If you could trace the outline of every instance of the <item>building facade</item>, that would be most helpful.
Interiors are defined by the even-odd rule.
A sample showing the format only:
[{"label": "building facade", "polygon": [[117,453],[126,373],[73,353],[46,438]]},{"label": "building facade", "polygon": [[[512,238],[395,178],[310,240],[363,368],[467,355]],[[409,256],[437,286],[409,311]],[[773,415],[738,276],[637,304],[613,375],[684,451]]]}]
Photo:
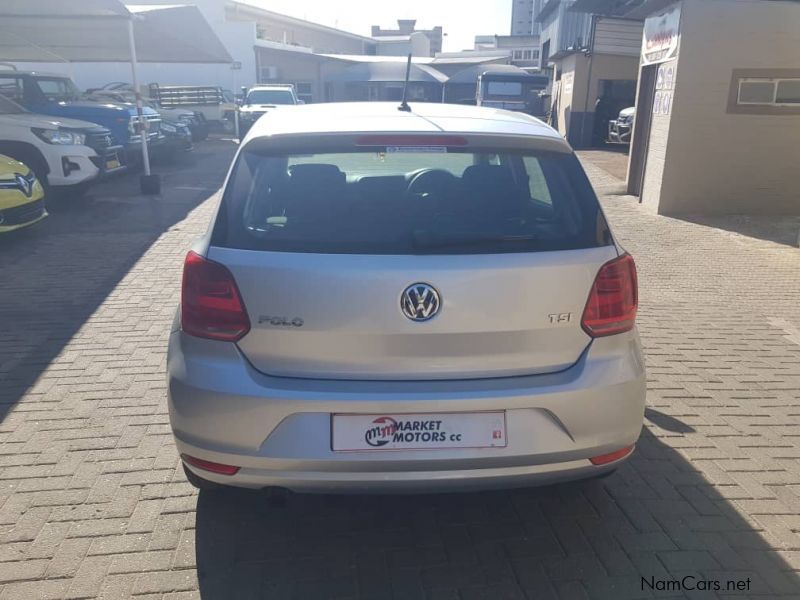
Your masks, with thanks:
[{"label": "building facade", "polygon": [[540,26],[537,19],[545,0],[512,0],[512,10],[510,31],[512,36],[538,35],[540,31]]},{"label": "building facade", "polygon": [[495,50],[505,51],[508,55],[508,63],[529,71],[539,71],[541,65],[540,60],[540,41],[537,35],[481,35],[475,36],[474,47],[475,52],[483,52]]},{"label": "building facade", "polygon": [[418,33],[422,34],[428,39],[430,44],[429,51],[429,56],[433,57],[438,53],[442,52],[443,44],[443,29],[440,25],[430,29],[416,29],[416,20],[406,19],[398,19],[398,29],[382,29],[380,26],[374,25],[371,30],[371,36],[379,42],[385,38],[396,43],[399,39],[413,37],[413,34]]},{"label": "building facade", "polygon": [[[800,202],[796,174],[800,159],[800,9],[799,3],[785,0],[684,0],[651,13],[645,23],[635,121],[628,176],[628,188],[648,210],[666,215],[699,214],[800,214]],[[652,1],[642,7],[645,14]]]},{"label": "building facade", "polygon": [[543,72],[549,72],[552,78],[551,123],[575,148],[605,145],[609,121],[617,116],[620,110],[634,105],[635,100],[642,33],[642,19],[621,18],[620,12],[627,13],[630,9],[625,0],[610,4],[605,0],[548,0],[538,17],[542,27],[540,38],[541,65]]},{"label": "building facade", "polygon": [[543,67],[547,67],[550,61],[558,58],[568,53],[587,49],[591,33],[592,19],[591,13],[572,10],[575,0],[548,0],[536,18],[540,26],[541,59]]}]

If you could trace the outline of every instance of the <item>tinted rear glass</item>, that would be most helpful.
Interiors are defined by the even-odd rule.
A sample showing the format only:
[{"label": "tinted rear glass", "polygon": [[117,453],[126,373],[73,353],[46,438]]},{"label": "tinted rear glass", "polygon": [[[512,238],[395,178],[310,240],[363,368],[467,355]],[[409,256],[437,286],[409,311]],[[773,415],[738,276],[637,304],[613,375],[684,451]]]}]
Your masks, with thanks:
[{"label": "tinted rear glass", "polygon": [[294,98],[291,92],[287,90],[254,90],[247,94],[246,104],[294,104]]},{"label": "tinted rear glass", "polygon": [[611,240],[595,195],[575,156],[550,152],[527,153],[439,148],[387,148],[369,150],[283,155],[245,151],[240,155],[225,193],[211,243],[217,246],[270,251],[373,254],[477,254],[577,249],[608,245]]}]

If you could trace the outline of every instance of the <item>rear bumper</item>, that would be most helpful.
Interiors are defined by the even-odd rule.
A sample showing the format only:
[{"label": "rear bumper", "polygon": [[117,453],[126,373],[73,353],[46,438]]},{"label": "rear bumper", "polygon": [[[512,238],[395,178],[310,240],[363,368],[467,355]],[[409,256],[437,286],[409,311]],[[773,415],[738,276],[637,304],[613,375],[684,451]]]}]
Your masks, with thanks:
[{"label": "rear bumper", "polygon": [[[241,467],[235,475],[220,475],[191,467],[200,477],[229,485],[254,488],[273,486],[309,492],[411,492],[529,486],[597,475],[614,468],[618,463],[596,466],[588,459],[635,444],[642,426],[645,397],[644,365],[636,332],[595,340],[576,364],[563,372],[547,375],[459,381],[337,381],[269,377],[253,369],[235,345],[192,338],[178,331],[171,334],[168,363],[169,416],[179,452],[205,460]],[[385,414],[505,410],[508,446],[499,448],[334,452],[331,448],[331,413]]]},{"label": "rear bumper", "polygon": [[[629,457],[626,457],[612,464],[594,467],[588,460],[577,460],[538,465],[525,465],[513,467],[479,468],[455,468],[437,471],[419,471],[397,470],[389,472],[308,470],[272,469],[244,467],[234,476],[219,475],[188,465],[190,469],[204,479],[230,486],[257,489],[277,487],[303,493],[347,494],[372,493],[414,494],[440,492],[474,491],[496,489],[508,489],[537,486],[600,476],[612,471]],[[195,455],[199,450],[177,440],[181,454]]]}]

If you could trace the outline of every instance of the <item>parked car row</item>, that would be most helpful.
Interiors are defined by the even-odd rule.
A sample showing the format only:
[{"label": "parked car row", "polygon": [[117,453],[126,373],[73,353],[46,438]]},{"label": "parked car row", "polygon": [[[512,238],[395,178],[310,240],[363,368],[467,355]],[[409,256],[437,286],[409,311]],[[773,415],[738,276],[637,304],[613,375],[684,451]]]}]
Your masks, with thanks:
[{"label": "parked car row", "polygon": [[[68,76],[12,69],[0,69],[0,159],[3,169],[0,173],[0,232],[17,227],[22,205],[40,201],[42,209],[36,218],[23,224],[30,224],[46,216],[43,196],[55,194],[82,194],[98,179],[139,166],[141,162],[142,133],[133,88],[126,83],[115,83],[83,93]],[[176,108],[163,108],[148,98],[144,103],[145,133],[154,160],[171,158],[194,149],[194,144],[208,137],[209,126],[201,112]],[[42,190],[42,199],[34,192],[25,203],[17,196],[26,189],[19,178],[25,179],[30,174]]]},{"label": "parked car row", "polygon": [[46,191],[54,188],[82,192],[101,175],[113,173],[124,169],[124,146],[115,142],[110,130],[91,122],[36,113],[30,111],[0,94],[0,153],[24,163],[36,173],[38,180]]}]

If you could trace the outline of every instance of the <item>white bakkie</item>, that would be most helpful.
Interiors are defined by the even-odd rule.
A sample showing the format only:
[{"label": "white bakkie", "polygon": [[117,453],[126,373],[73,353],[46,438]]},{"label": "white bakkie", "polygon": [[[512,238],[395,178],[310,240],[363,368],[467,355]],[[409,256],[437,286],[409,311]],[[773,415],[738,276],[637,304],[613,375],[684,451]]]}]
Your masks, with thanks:
[{"label": "white bakkie", "polygon": [[294,86],[290,84],[264,84],[254,86],[248,90],[239,108],[240,127],[244,134],[262,116],[268,112],[282,106],[295,106],[303,103],[297,97]]},{"label": "white bakkie", "polygon": [[102,174],[124,169],[108,130],[93,123],[72,119],[43,115],[31,112],[0,94],[0,152],[28,165],[47,189],[59,188],[80,191]]}]

